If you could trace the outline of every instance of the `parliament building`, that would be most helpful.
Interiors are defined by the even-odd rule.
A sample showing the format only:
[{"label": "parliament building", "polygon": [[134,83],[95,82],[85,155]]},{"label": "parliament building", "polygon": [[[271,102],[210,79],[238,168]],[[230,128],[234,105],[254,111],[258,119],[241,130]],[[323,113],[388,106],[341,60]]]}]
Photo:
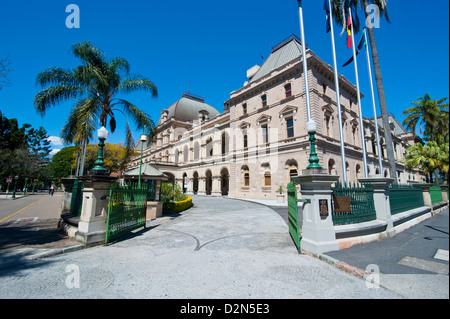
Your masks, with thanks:
[{"label": "parliament building", "polygon": [[[272,48],[272,52],[261,66],[255,65],[247,71],[247,80],[242,87],[230,93],[230,98],[224,102],[222,113],[203,98],[186,92],[173,104],[162,110],[157,126],[157,136],[144,144],[143,161],[162,172],[172,181],[179,183],[186,193],[191,194],[274,200],[280,192],[285,193],[287,184],[293,176],[297,176],[308,166],[309,150],[309,137],[305,128],[307,117],[301,42],[293,35]],[[317,123],[316,148],[320,165],[331,174],[342,176],[342,162],[340,149],[338,112],[333,68],[317,56],[311,49],[306,49],[310,95],[311,117]],[[356,86],[339,74],[340,96],[347,177],[351,183],[364,176],[361,130]],[[376,175],[391,177],[389,173],[383,123],[380,116],[377,120],[380,140],[380,150],[377,146],[374,118],[363,118],[363,128],[369,176]],[[395,156],[397,163],[397,180],[402,184],[423,181],[425,176],[417,170],[409,171],[404,166],[405,149],[415,141],[414,135],[408,131],[391,115],[389,128],[392,132]],[[140,155],[130,163],[128,170],[140,165]],[[383,171],[379,168],[378,154],[382,155]],[[139,141],[135,148],[140,151],[141,146]]]}]

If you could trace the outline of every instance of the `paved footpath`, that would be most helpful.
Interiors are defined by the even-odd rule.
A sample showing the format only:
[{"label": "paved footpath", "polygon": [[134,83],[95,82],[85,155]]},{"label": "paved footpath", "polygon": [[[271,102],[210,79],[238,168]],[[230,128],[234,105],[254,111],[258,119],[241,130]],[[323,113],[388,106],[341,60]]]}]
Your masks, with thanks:
[{"label": "paved footpath", "polygon": [[[269,208],[258,204],[230,199],[194,196],[194,207],[175,217],[163,217],[149,223],[146,229],[132,234],[125,239],[107,246],[99,246],[36,260],[22,259],[22,263],[9,267],[0,268],[0,298],[198,298],[202,299],[215,298],[274,298],[404,298],[384,288],[368,288],[364,280],[349,274],[311,256],[298,254],[288,233],[287,225],[277,213]],[[2,258],[8,258],[8,254],[21,254],[20,250],[3,253]]]}]

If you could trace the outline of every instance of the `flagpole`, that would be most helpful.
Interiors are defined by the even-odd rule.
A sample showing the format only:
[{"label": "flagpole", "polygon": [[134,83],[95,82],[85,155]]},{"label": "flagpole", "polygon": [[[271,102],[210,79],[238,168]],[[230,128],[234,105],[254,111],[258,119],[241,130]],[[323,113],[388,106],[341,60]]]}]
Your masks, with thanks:
[{"label": "flagpole", "polygon": [[316,123],[312,120],[311,116],[310,97],[308,75],[307,59],[306,52],[306,44],[304,32],[303,13],[302,4],[302,0],[297,0],[298,4],[299,12],[299,17],[301,37],[302,47],[303,70],[305,86],[305,90],[307,109],[307,118],[306,129],[310,137],[309,139],[310,143],[310,156],[308,160],[310,164],[308,165],[307,169],[323,169],[319,164],[319,159],[315,150],[315,145],[316,137],[315,139],[316,127],[317,129]]},{"label": "flagpole", "polygon": [[364,28],[364,35],[366,43],[366,52],[368,68],[370,83],[372,98],[372,102],[374,118],[375,128],[377,141],[378,155],[379,164],[380,170],[381,175],[383,171],[382,159],[381,156],[380,140],[378,126],[376,110],[376,105],[375,101],[373,84],[371,66],[369,52],[368,44],[367,39],[366,28]]},{"label": "flagpole", "polygon": [[351,36],[353,55],[354,64],[355,72],[355,76],[357,91],[357,98],[359,109],[359,115],[360,125],[361,137],[363,156],[364,170],[365,178],[368,178],[367,157],[365,143],[364,129],[362,113],[359,82],[358,73],[355,45],[354,36],[353,20],[352,18],[351,9],[349,6],[349,15],[351,23]]},{"label": "flagpole", "polygon": [[336,100],[338,111],[339,127],[340,141],[341,153],[343,181],[345,186],[347,185],[347,171],[345,157],[344,139],[342,125],[342,118],[340,98],[339,79],[337,68],[337,63],[335,45],[334,31],[332,13],[331,0],[327,0],[329,5],[330,12],[329,17],[331,36],[332,48],[334,68],[335,87],[336,93]]}]

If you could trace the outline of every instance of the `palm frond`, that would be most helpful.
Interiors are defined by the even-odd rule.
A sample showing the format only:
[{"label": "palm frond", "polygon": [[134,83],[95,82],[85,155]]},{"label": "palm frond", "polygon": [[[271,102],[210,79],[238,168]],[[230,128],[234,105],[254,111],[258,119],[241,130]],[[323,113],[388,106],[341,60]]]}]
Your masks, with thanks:
[{"label": "palm frond", "polygon": [[158,92],[156,86],[149,80],[142,76],[137,75],[133,75],[126,79],[118,86],[119,92],[127,94],[128,93],[137,92],[142,91],[151,93],[153,98],[155,98],[158,96]]},{"label": "palm frond", "polygon": [[61,138],[65,144],[75,143],[79,143],[84,140],[90,141],[96,128],[96,119],[98,115],[100,108],[97,100],[90,98],[86,98],[75,104],[71,111],[67,120],[61,131]]},{"label": "palm frond", "polygon": [[36,80],[36,85],[40,85],[42,87],[49,85],[79,85],[79,84],[72,70],[55,67],[51,67],[46,70],[38,74]]},{"label": "palm frond", "polygon": [[142,129],[145,127],[149,134],[152,132],[152,128],[155,128],[155,123],[151,120],[150,116],[145,113],[142,111],[137,107],[131,103],[123,99],[116,99],[119,101],[113,104],[116,105],[120,107],[127,115],[131,117],[137,127],[137,129]]},{"label": "palm frond", "polygon": [[80,86],[68,85],[61,85],[59,86],[52,86],[40,91],[36,95],[34,99],[34,105],[38,113],[42,116],[44,116],[48,108],[61,102],[72,99],[76,99],[86,92],[86,90]]}]

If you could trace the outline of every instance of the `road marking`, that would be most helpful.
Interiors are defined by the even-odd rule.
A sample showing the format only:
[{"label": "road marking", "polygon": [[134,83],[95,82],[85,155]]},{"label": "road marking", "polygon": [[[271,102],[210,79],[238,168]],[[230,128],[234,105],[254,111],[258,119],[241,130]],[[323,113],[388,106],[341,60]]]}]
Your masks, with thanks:
[{"label": "road marking", "polygon": [[8,216],[1,220],[0,219],[0,223],[13,216],[19,213],[32,206],[38,202],[42,200],[47,197],[44,197],[31,204],[12,214]]},{"label": "road marking", "polygon": [[440,274],[447,275],[449,274],[449,265],[444,264],[436,262],[429,261],[417,258],[407,256],[403,258],[397,263],[399,264],[423,270]]},{"label": "road marking", "polygon": [[439,249],[438,249],[434,257],[436,259],[444,260],[445,261],[449,261],[449,250]]},{"label": "road marking", "polygon": [[15,224],[19,222],[34,222],[39,218],[37,217],[30,217],[28,218],[21,218],[17,219],[14,223]]}]

